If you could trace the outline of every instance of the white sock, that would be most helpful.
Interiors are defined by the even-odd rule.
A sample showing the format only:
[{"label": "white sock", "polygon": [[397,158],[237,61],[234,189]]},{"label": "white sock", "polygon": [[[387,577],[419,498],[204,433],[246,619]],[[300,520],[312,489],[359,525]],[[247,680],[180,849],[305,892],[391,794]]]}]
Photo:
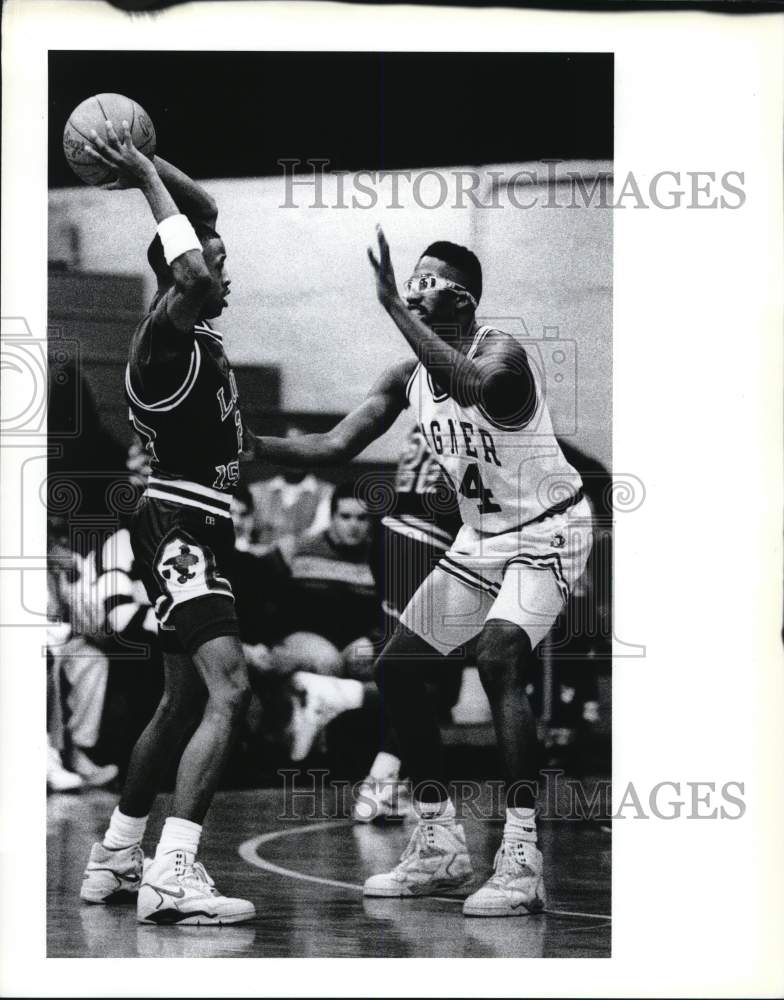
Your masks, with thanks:
[{"label": "white sock", "polygon": [[390,781],[399,779],[401,764],[401,760],[394,755],[384,751],[381,751],[377,754],[369,773],[369,776],[378,781],[388,780]]},{"label": "white sock", "polygon": [[168,817],[165,821],[160,840],[156,849],[156,859],[175,850],[185,850],[192,858],[197,854],[202,829],[201,825],[185,819],[174,817]]},{"label": "white sock", "polygon": [[121,849],[136,844],[140,844],[145,832],[148,817],[133,817],[124,815],[116,806],[111,816],[109,825],[103,839],[103,846],[110,849]]},{"label": "white sock", "polygon": [[535,809],[531,808],[508,808],[506,812],[506,819],[504,831],[504,837],[509,840],[521,840],[533,843],[537,843],[537,837]]},{"label": "white sock", "polygon": [[437,802],[425,802],[414,799],[414,811],[419,817],[421,821],[445,823],[446,824],[454,824],[456,820],[456,811],[451,799]]}]

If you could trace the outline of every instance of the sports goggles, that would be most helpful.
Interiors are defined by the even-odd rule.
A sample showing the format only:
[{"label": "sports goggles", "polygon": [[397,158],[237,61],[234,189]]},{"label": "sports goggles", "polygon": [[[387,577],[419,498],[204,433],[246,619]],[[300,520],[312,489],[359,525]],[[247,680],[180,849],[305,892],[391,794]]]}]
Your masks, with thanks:
[{"label": "sports goggles", "polygon": [[404,290],[407,295],[433,290],[440,290],[447,289],[465,294],[475,309],[477,308],[477,302],[474,296],[462,285],[440,276],[427,273],[411,276],[404,284]]}]

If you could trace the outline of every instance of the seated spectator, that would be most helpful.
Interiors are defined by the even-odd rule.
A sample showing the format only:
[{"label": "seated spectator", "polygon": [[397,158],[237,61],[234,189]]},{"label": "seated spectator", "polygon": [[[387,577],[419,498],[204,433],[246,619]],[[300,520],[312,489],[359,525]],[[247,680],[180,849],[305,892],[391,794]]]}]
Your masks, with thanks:
[{"label": "seated spectator", "polygon": [[[119,774],[117,764],[124,765],[132,744],[152,713],[151,701],[159,693],[161,665],[155,641],[157,622],[140,580],[136,579],[133,570],[134,559],[128,530],[121,526],[83,556],[70,548],[66,532],[50,528],[49,589],[50,621],[61,623],[50,628],[49,654],[52,726],[51,732],[58,733],[58,711],[63,711],[63,736],[52,738],[53,747],[64,754],[85,785],[106,784]],[[99,763],[109,757],[111,764]]]},{"label": "seated spectator", "polygon": [[[330,521],[330,497],[332,490],[331,484],[319,480],[311,473],[306,474],[304,470],[286,469],[281,473],[268,480],[251,484],[250,488],[257,514],[258,544],[267,548],[278,546],[285,550],[289,550],[298,539],[314,537],[326,529]],[[286,436],[296,436],[303,433],[299,428],[289,427]]]},{"label": "seated spectator", "polygon": [[[379,634],[379,603],[368,558],[370,520],[364,504],[355,497],[353,483],[337,486],[331,498],[329,526],[315,537],[300,540],[290,554],[279,551],[290,572],[285,618],[286,636],[281,646],[300,667],[317,673],[339,675],[355,665],[358,651],[367,649],[372,634]],[[309,636],[320,637],[327,642],[310,641]]]},{"label": "seated spectator", "polygon": [[[47,726],[49,741],[47,768],[47,783],[50,791],[74,791],[85,785],[100,786],[108,784],[117,777],[118,769],[113,763],[101,767],[92,760],[91,753],[98,741],[109,668],[108,659],[94,640],[101,627],[92,563],[69,548],[64,539],[50,537],[48,568],[49,628],[47,648]],[[63,764],[63,753],[69,758],[70,769]],[[63,689],[67,686],[68,692],[64,698]]]},{"label": "seated spectator", "polygon": [[[371,680],[375,646],[379,633],[380,606],[368,560],[369,517],[363,503],[355,497],[352,483],[336,487],[330,503],[329,527],[313,538],[300,540],[289,552],[279,548],[257,562],[258,567],[266,566],[267,579],[274,579],[276,565],[280,600],[276,626],[278,635],[269,642],[249,643],[243,634],[252,681],[263,703],[268,732],[287,725],[293,760],[303,759],[319,731],[338,713],[363,704],[365,680]],[[238,594],[238,609],[242,626],[245,597]],[[289,683],[281,684],[282,678],[291,678]]]}]

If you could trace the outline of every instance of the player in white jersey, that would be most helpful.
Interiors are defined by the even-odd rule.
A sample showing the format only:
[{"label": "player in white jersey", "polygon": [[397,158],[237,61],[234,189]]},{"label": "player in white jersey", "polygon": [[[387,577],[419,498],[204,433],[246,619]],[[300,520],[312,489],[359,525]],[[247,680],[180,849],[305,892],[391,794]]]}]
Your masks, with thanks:
[{"label": "player in white jersey", "polygon": [[522,345],[506,333],[477,323],[475,314],[482,290],[482,269],[473,252],[449,242],[436,242],[425,249],[405,287],[405,299],[398,294],[388,246],[380,228],[378,255],[369,249],[379,300],[417,356],[386,371],[362,405],[329,432],[290,440],[259,438],[259,447],[266,458],[286,464],[346,460],[387,430],[404,407],[413,407],[428,445],[458,490],[463,525],[450,548],[407,605],[398,628],[379,657],[375,675],[408,764],[419,822],[399,865],[391,872],[367,879],[364,895],[398,897],[436,894],[466,884],[473,874],[464,836],[445,784],[439,728],[419,664],[436,650],[445,654],[477,636],[477,665],[490,703],[507,785],[506,823],[492,878],[464,902],[467,916],[513,916],[539,911],[545,906],[542,855],[538,849],[535,816],[538,752],[535,720],[524,689],[534,663],[533,650],[551,628],[585,566],[591,546],[591,516],[579,474],[567,463],[555,438],[540,377]]}]

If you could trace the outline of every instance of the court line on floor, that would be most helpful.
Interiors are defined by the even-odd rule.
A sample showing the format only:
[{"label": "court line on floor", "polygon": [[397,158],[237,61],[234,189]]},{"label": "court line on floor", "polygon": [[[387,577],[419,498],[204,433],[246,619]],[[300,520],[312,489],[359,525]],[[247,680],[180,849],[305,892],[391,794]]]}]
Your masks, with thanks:
[{"label": "court line on floor", "polygon": [[[301,835],[341,827],[349,827],[353,825],[350,821],[338,820],[287,828],[258,835],[240,844],[238,848],[239,855],[246,863],[265,871],[296,880],[362,892],[363,885],[331,879],[283,867],[269,861],[258,854],[258,848],[264,844],[287,837]],[[548,909],[543,912],[547,915],[611,921],[611,915]],[[463,900],[449,897],[430,897],[444,901],[462,904]]]}]

